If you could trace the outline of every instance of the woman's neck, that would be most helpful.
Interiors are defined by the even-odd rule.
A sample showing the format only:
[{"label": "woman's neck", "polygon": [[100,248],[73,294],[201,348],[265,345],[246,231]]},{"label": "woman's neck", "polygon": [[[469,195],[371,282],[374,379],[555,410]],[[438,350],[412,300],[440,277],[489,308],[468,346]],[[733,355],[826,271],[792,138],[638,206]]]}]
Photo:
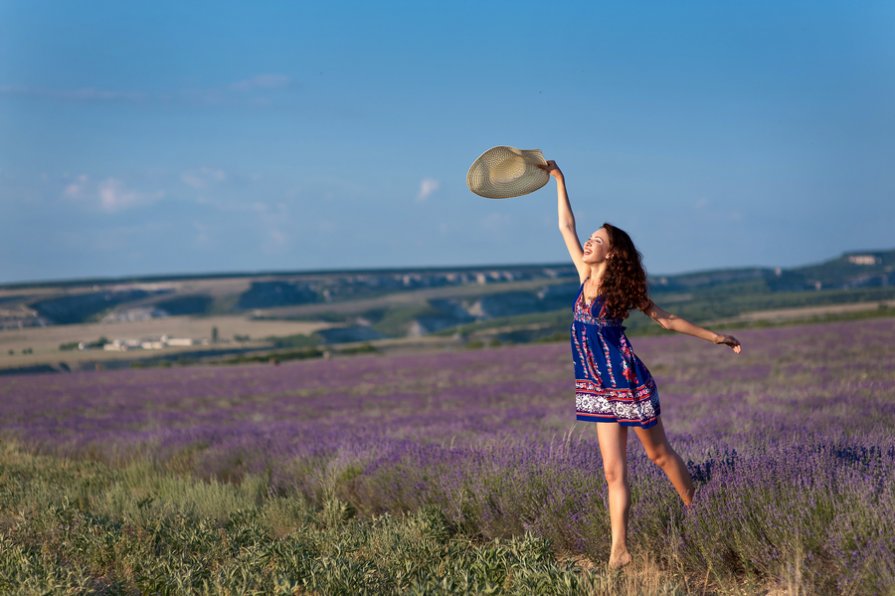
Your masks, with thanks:
[{"label": "woman's neck", "polygon": [[590,305],[602,291],[602,282],[606,267],[604,262],[596,265],[591,265],[589,276],[585,283],[582,293],[585,304]]},{"label": "woman's neck", "polygon": [[606,265],[605,261],[597,264],[590,265],[589,279],[591,280],[591,284],[595,284],[597,288],[600,286],[606,269]]}]

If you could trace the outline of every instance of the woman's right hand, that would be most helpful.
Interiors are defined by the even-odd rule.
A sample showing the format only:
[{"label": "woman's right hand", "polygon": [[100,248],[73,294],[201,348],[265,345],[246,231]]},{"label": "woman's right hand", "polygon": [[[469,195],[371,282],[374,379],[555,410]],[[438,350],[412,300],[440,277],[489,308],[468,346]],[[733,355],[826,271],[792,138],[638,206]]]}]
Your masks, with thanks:
[{"label": "woman's right hand", "polygon": [[729,346],[736,353],[740,353],[742,348],[740,343],[734,336],[728,335],[717,334],[713,341],[717,345],[723,344]]},{"label": "woman's right hand", "polygon": [[559,168],[554,160],[548,160],[546,165],[538,165],[538,167],[547,172],[551,176],[559,180],[563,179],[564,177],[562,172]]}]

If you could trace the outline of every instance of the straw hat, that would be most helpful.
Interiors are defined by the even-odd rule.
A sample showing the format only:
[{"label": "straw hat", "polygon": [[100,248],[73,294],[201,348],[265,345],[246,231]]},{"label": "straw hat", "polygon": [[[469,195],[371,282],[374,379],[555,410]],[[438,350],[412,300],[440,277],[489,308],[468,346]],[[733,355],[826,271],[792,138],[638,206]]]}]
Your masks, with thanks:
[{"label": "straw hat", "polygon": [[540,149],[523,150],[507,146],[496,146],[484,152],[472,163],[467,174],[467,185],[473,193],[488,198],[508,198],[521,196],[535,191],[546,185],[550,177],[547,172],[536,166],[547,164]]}]

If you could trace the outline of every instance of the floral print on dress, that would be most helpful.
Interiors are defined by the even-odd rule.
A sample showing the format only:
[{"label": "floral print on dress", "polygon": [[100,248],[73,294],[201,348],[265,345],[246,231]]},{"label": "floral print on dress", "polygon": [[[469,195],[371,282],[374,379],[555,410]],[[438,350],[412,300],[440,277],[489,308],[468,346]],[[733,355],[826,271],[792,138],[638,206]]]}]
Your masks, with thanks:
[{"label": "floral print on dress", "polygon": [[570,330],[576,381],[576,419],[595,422],[616,422],[622,425],[648,428],[657,423],[660,410],[657,386],[649,371],[636,355],[624,331],[622,320],[605,316],[605,303],[602,295],[597,296],[590,305],[584,303],[583,282],[573,307],[573,320]]}]

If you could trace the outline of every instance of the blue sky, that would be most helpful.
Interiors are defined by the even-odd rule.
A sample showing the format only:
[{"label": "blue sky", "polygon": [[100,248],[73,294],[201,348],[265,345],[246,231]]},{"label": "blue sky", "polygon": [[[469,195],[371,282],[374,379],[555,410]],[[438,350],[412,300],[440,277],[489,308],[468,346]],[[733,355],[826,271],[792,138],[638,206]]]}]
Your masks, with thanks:
[{"label": "blue sky", "polygon": [[475,156],[495,144],[540,149],[564,169],[581,237],[608,220],[630,232],[653,274],[748,265],[791,266],[823,260],[847,250],[895,247],[895,4],[888,2],[586,2],[551,5],[541,2],[57,2],[0,0],[0,282],[156,274],[555,262],[568,259],[557,227],[554,186],[515,200],[480,199],[465,188],[465,173]]}]

